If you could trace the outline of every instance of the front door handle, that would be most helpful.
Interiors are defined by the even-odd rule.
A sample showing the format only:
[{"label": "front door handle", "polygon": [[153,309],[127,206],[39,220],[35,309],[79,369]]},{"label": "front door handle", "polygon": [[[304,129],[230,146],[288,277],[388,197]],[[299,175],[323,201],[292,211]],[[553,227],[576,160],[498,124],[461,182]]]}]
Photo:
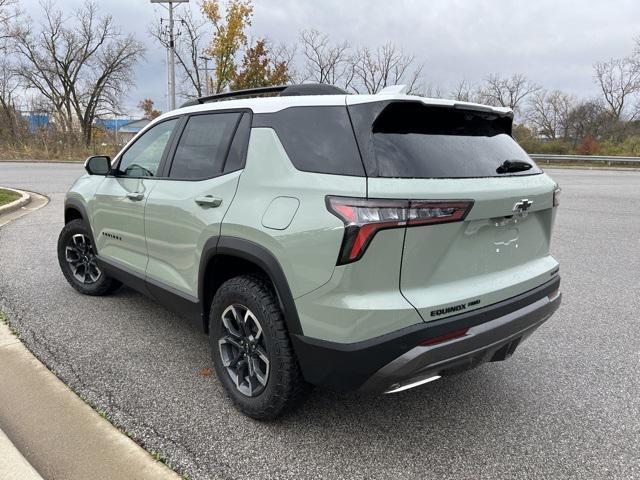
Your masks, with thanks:
[{"label": "front door handle", "polygon": [[214,197],[210,195],[206,195],[204,196],[200,196],[195,199],[196,204],[202,207],[213,207],[211,208],[219,207],[222,203],[222,199]]},{"label": "front door handle", "polygon": [[140,192],[128,192],[126,195],[127,198],[134,201],[139,201],[143,199],[144,198],[144,194]]}]

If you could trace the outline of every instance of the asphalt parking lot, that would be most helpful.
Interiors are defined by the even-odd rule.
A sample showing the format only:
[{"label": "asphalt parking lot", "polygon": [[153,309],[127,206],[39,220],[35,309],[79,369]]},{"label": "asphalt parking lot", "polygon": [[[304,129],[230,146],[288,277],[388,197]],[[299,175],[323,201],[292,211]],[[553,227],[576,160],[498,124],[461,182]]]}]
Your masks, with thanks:
[{"label": "asphalt parking lot", "polygon": [[0,306],[10,317],[28,348],[71,386],[149,449],[164,453],[170,463],[192,478],[450,478],[479,479],[640,478],[640,172],[557,170],[548,171],[564,188],[551,250],[561,263],[563,305],[557,314],[522,345],[509,361],[485,365],[476,370],[394,395],[366,397],[317,390],[301,409],[274,423],[261,423],[247,419],[230,406],[215,376],[201,375],[211,365],[206,337],[179,318],[127,288],[108,298],[83,297],[68,286],[57,265],[56,240],[62,226],[63,195],[82,170],[80,165],[0,163],[0,185],[36,191],[52,198],[47,206],[0,229]]}]

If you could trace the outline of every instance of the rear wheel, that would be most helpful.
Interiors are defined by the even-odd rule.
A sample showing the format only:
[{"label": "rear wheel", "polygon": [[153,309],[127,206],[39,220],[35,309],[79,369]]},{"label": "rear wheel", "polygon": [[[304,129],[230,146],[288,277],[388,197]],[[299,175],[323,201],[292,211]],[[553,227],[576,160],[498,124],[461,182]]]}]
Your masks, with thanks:
[{"label": "rear wheel", "polygon": [[266,420],[274,418],[297,405],[304,397],[309,388],[302,376],[289,337],[282,313],[270,283],[258,276],[244,275],[229,280],[220,287],[212,302],[209,324],[209,332],[212,355],[217,376],[235,405],[244,413],[253,418]]},{"label": "rear wheel", "polygon": [[66,224],[60,234],[58,241],[58,258],[61,269],[65,277],[72,287],[84,294],[94,296],[107,295],[121,286],[120,282],[107,276],[97,264],[95,250],[90,238],[89,231],[82,220],[76,219]]}]

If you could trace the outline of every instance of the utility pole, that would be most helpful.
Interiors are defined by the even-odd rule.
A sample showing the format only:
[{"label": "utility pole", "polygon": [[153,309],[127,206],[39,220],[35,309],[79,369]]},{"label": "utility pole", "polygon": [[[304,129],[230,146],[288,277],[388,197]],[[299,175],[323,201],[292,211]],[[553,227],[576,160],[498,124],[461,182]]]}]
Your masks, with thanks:
[{"label": "utility pole", "polygon": [[169,2],[169,56],[168,69],[169,101],[169,110],[175,109],[175,50],[174,27],[173,6],[173,2]]},{"label": "utility pole", "polygon": [[168,37],[167,47],[168,55],[168,109],[171,110],[175,109],[175,47],[174,20],[174,3],[188,3],[190,0],[149,0],[153,3],[163,4],[168,2],[169,22],[167,35]]},{"label": "utility pole", "polygon": [[208,62],[211,58],[204,56],[199,57],[204,61],[205,83],[205,95],[208,95],[207,96],[211,94],[210,90],[209,77],[209,71]]}]

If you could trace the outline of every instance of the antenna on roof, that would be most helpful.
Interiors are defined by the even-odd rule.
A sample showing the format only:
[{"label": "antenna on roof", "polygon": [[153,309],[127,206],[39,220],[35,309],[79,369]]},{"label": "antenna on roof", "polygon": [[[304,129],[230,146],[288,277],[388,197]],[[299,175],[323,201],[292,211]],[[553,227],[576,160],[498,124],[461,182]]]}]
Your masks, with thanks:
[{"label": "antenna on roof", "polygon": [[407,85],[392,85],[384,88],[378,92],[377,91],[377,95],[387,95],[406,94],[407,90]]}]

